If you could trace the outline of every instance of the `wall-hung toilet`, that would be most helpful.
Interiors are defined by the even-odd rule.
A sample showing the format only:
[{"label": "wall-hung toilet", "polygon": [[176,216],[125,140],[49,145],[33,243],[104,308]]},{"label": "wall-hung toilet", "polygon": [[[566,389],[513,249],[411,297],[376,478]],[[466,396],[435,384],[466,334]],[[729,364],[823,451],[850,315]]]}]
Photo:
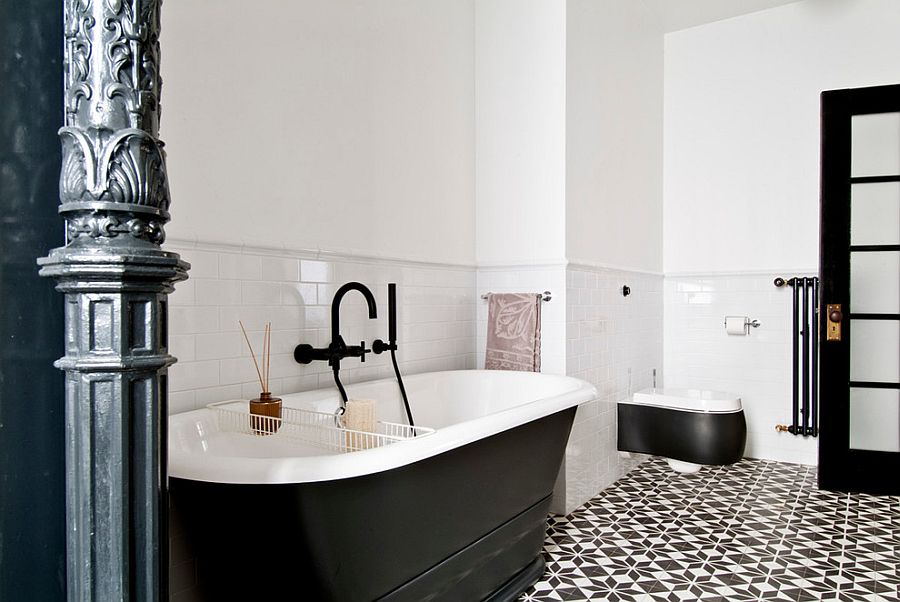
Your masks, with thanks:
[{"label": "wall-hung toilet", "polygon": [[734,463],[742,458],[746,441],[746,423],[739,396],[724,392],[694,389],[663,389],[653,388],[635,393],[631,400],[619,401],[617,408],[618,450],[664,456],[672,468],[681,472],[695,472],[703,465],[721,465]]}]

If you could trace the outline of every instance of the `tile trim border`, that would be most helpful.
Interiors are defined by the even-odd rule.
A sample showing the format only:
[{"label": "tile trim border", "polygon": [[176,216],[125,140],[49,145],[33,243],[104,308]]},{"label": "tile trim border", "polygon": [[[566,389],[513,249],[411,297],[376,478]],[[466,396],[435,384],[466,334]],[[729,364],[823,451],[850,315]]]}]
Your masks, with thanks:
[{"label": "tile trim border", "polygon": [[671,272],[666,272],[662,275],[666,278],[703,278],[726,277],[755,276],[760,276],[778,274],[787,277],[796,275],[805,276],[812,276],[818,274],[818,268],[778,268],[746,270],[681,271]]}]

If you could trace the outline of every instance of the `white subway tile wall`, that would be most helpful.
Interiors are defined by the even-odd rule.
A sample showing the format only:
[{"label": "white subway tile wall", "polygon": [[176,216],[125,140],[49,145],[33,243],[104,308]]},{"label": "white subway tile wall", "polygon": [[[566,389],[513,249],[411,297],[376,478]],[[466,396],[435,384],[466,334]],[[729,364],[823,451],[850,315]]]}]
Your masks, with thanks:
[{"label": "white subway tile wall", "polygon": [[[817,440],[774,431],[776,423],[791,424],[792,356],[792,301],[790,287],[776,288],[772,282],[778,274],[746,274],[666,277],[665,282],[664,357],[666,386],[714,389],[736,393],[741,397],[748,426],[748,439],[745,455],[749,457],[814,465],[817,464]],[[761,327],[751,329],[748,336],[727,335],[724,326],[725,316],[743,316],[759,320]],[[815,276],[810,272],[790,275]]]},{"label": "white subway tile wall", "polygon": [[[633,463],[628,456],[617,451],[616,438],[616,403],[631,396],[634,391],[652,386],[654,368],[661,382],[663,362],[663,277],[659,275],[602,268],[573,267],[566,272],[566,374],[588,381],[597,387],[599,398],[579,407],[566,451],[565,468],[557,482],[552,511],[567,514],[618,478]],[[623,296],[622,289],[626,285],[631,289],[628,296]]]},{"label": "white subway tile wall", "polygon": [[[270,389],[276,394],[334,386],[331,371],[323,361],[304,366],[293,361],[293,348],[303,342],[325,347],[330,341],[330,303],[338,287],[347,281],[358,280],[373,290],[378,306],[378,319],[369,321],[363,296],[353,291],[345,297],[341,312],[341,332],[349,345],[364,339],[369,346],[375,338],[387,339],[388,328],[387,283],[398,283],[399,366],[408,374],[430,371],[475,368],[475,268],[349,258],[324,260],[299,252],[277,252],[233,246],[170,242],[165,246],[192,264],[189,280],[178,284],[169,301],[170,353],[179,359],[169,370],[169,413],[175,413],[202,407],[208,403],[233,398],[257,397],[260,391],[257,375],[238,323],[243,322],[256,354],[261,352],[264,324],[273,323]],[[394,376],[389,355],[369,355],[364,363],[352,359],[341,364],[344,383]]]}]

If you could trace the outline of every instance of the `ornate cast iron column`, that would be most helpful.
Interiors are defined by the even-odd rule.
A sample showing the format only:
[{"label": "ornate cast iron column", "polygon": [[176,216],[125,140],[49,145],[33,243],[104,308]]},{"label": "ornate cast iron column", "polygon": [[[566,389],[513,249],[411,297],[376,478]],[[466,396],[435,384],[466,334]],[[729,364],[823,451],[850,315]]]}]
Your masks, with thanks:
[{"label": "ornate cast iron column", "polygon": [[65,0],[65,125],[60,130],[62,157],[59,212],[65,218],[67,244],[39,260],[42,275],[56,278],[58,290],[65,293],[65,356],[55,364],[66,372],[67,571],[69,601],[161,601],[167,598],[167,523],[166,466],[167,367],[176,360],[167,353],[166,299],[175,282],[186,279],[188,266],[178,255],[161,250],[170,201],[162,142],[157,138],[160,109],[159,43],[160,7],[159,0]]}]

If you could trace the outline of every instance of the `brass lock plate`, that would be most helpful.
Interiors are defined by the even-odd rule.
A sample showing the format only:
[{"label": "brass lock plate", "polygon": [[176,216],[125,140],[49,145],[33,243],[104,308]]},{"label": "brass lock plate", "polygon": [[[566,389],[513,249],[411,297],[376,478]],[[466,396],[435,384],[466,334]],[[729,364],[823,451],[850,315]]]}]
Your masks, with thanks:
[{"label": "brass lock plate", "polygon": [[826,341],[841,341],[841,322],[843,317],[842,315],[841,304],[828,304],[826,310],[827,322]]}]

